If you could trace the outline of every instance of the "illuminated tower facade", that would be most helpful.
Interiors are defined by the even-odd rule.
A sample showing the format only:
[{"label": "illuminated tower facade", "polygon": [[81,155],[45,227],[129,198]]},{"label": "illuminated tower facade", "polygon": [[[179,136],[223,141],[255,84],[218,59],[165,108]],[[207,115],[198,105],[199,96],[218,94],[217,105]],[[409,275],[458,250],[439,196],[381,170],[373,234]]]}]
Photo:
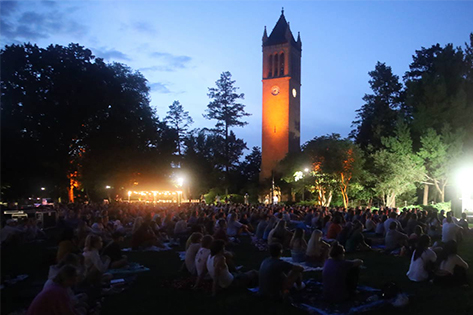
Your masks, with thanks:
[{"label": "illuminated tower facade", "polygon": [[272,172],[280,160],[284,158],[288,152],[295,152],[300,150],[300,98],[301,76],[301,50],[302,45],[299,33],[296,41],[293,36],[289,24],[285,18],[283,10],[279,19],[269,37],[265,28],[262,41],[263,61],[263,72],[262,79],[263,87],[262,144],[262,161],[260,177],[260,182],[272,176]]}]

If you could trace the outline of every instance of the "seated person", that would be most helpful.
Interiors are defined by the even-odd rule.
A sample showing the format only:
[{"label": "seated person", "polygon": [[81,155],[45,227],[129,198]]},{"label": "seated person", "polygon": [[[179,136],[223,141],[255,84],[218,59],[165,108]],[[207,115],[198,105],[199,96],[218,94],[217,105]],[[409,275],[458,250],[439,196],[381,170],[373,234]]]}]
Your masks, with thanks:
[{"label": "seated person", "polygon": [[103,246],[103,243],[101,237],[93,234],[87,236],[85,243],[85,246],[83,254],[84,258],[85,272],[86,281],[92,284],[98,284],[101,282],[105,282],[109,281],[114,277],[110,274],[105,273],[110,265],[110,258],[106,256],[101,257],[99,253]]},{"label": "seated person", "polygon": [[314,230],[309,241],[306,252],[306,264],[317,267],[322,267],[328,257],[330,246],[329,244],[322,240],[322,230]]},{"label": "seated person", "polygon": [[385,248],[386,252],[391,252],[402,247],[407,245],[408,236],[398,230],[398,226],[396,222],[392,221],[389,226],[389,230],[386,232],[385,239]]},{"label": "seated person", "polygon": [[385,221],[387,220],[387,216],[385,215],[383,215],[381,221],[377,223],[375,231],[375,234],[378,236],[384,236],[385,232],[386,232],[384,226]]},{"label": "seated person", "polygon": [[61,237],[61,241],[59,242],[57,255],[56,256],[56,261],[58,262],[62,260],[67,254],[74,253],[78,253],[79,251],[79,247],[78,249],[77,243],[74,237],[74,230],[71,228],[66,228],[63,232]]},{"label": "seated person", "polygon": [[227,227],[227,235],[233,237],[239,236],[242,232],[246,232],[248,234],[252,234],[249,230],[248,226],[237,221],[237,214],[233,213],[230,217]]},{"label": "seated person", "polygon": [[372,248],[365,242],[365,239],[362,233],[363,227],[362,223],[358,220],[356,220],[353,225],[352,230],[349,232],[346,243],[346,251],[349,252],[353,252],[360,249],[361,250],[368,250]]},{"label": "seated person", "polygon": [[469,231],[469,227],[467,219],[467,212],[466,214],[465,212],[461,214],[461,219],[459,220],[457,224],[461,227],[463,228],[463,232],[465,233]]},{"label": "seated person", "polygon": [[143,248],[154,246],[163,247],[163,245],[152,230],[150,226],[150,221],[141,219],[139,216],[135,221],[133,228],[131,243],[131,247],[134,249]]},{"label": "seated person", "polygon": [[127,256],[123,255],[121,251],[120,244],[124,239],[123,233],[117,231],[117,232],[112,233],[112,241],[105,247],[103,251],[103,255],[110,257],[111,262],[110,269],[117,269],[125,267],[128,263]]},{"label": "seated person", "polygon": [[454,223],[451,216],[447,216],[446,218],[446,222],[443,224],[442,229],[442,241],[445,245],[448,241],[453,240],[458,241],[459,234],[460,234],[462,229],[458,224]]},{"label": "seated person", "polygon": [[191,235],[191,243],[185,254],[185,264],[186,268],[192,276],[197,274],[195,262],[196,255],[199,250],[201,247],[201,242],[203,237],[202,233],[200,233],[196,232]]},{"label": "seated person", "polygon": [[363,261],[359,259],[351,260],[345,260],[345,249],[338,242],[334,242],[330,251],[330,258],[325,263],[322,275],[323,281],[323,290],[324,298],[332,302],[340,302],[355,296],[359,273],[359,268],[363,263]]},{"label": "seated person", "polygon": [[[43,290],[48,286],[55,285],[54,280],[64,266],[69,265],[75,267],[77,271],[77,283],[79,283],[83,280],[84,272],[85,271],[83,265],[81,265],[81,256],[69,253],[56,265],[50,266],[49,270],[48,279],[43,286]],[[75,295],[71,287],[68,287],[67,290],[73,304],[73,307],[76,313],[82,314],[86,314],[88,306],[86,303],[88,299],[88,295],[84,293],[76,294]]]},{"label": "seated person", "polygon": [[269,223],[269,219],[267,215],[265,213],[262,218],[258,224],[256,230],[256,234],[255,232],[256,239],[260,239],[259,240],[263,239],[264,233],[265,230]]},{"label": "seated person", "polygon": [[335,215],[332,220],[332,222],[329,227],[327,231],[327,236],[326,234],[327,239],[333,239],[333,240],[337,239],[338,234],[342,231],[341,220],[340,216],[339,215]]},{"label": "seated person", "polygon": [[284,293],[294,285],[298,288],[303,288],[302,279],[302,273],[304,269],[300,266],[294,265],[280,259],[283,248],[281,244],[277,243],[269,244],[270,257],[265,259],[261,264],[259,272],[259,294],[268,297],[278,299],[282,297]]},{"label": "seated person", "polygon": [[467,276],[466,272],[469,267],[467,263],[457,254],[457,242],[453,240],[449,240],[444,246],[442,257],[440,264],[439,270],[437,271],[434,279],[435,283],[443,284],[448,285],[463,285],[468,284]]},{"label": "seated person", "polygon": [[304,237],[305,235],[305,231],[301,228],[296,228],[292,238],[290,242],[289,247],[291,250],[291,254],[293,262],[301,262],[305,261],[306,252],[307,248],[307,242],[306,242]]},{"label": "seated person", "polygon": [[41,292],[37,295],[31,304],[27,312],[27,315],[41,315],[45,314],[52,315],[77,315],[77,312],[75,312],[73,302],[68,291],[77,281],[77,270],[74,266],[66,265],[60,269],[50,285],[45,286]]},{"label": "seated person", "polygon": [[225,242],[226,245],[229,241],[228,236],[226,230],[226,222],[224,219],[220,219],[217,223],[217,228],[213,236],[214,239],[217,240],[221,240]]},{"label": "seated person", "polygon": [[221,240],[214,240],[210,247],[210,254],[207,260],[207,264],[206,264],[208,272],[213,281],[212,288],[212,293],[214,297],[218,290],[227,288],[231,286],[238,287],[248,287],[258,276],[258,272],[254,270],[244,273],[230,273],[226,260],[225,253],[225,243]]},{"label": "seated person", "polygon": [[433,270],[433,265],[437,259],[437,256],[433,250],[429,248],[430,242],[430,237],[425,234],[420,237],[416,248],[412,256],[409,268],[407,275],[410,280],[417,282],[425,281],[429,279]]},{"label": "seated person", "polygon": [[202,242],[201,247],[198,251],[195,257],[195,265],[198,278],[195,285],[196,289],[207,274],[207,265],[206,267],[207,260],[210,254],[210,247],[212,243],[214,240],[212,236],[211,235],[207,235],[202,238]]},{"label": "seated person", "polygon": [[368,232],[367,233],[371,232],[375,232],[376,227],[376,223],[373,218],[372,213],[367,213],[366,217],[365,228],[364,232]]},{"label": "seated person", "polygon": [[268,244],[276,243],[280,243],[284,246],[288,246],[291,238],[292,238],[292,233],[287,230],[286,227],[286,221],[282,220],[280,220],[277,224],[275,228],[270,231],[268,238]]}]

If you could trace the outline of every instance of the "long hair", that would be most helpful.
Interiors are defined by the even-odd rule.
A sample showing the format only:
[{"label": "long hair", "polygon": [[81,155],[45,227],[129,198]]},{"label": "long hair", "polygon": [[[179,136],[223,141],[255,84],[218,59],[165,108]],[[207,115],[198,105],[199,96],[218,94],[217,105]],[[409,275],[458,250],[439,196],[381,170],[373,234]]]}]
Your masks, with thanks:
[{"label": "long hair", "polygon": [[429,247],[431,239],[428,235],[424,234],[425,235],[420,236],[416,249],[414,253],[414,261],[421,257],[425,250]]},{"label": "long hair", "polygon": [[317,229],[313,231],[309,240],[306,252],[307,257],[308,256],[318,256],[320,253],[320,241],[322,237],[323,234],[321,230]]},{"label": "long hair", "polygon": [[143,218],[141,217],[137,217],[134,222],[132,230],[132,234],[133,234],[140,228],[143,223]]},{"label": "long hair", "polygon": [[294,233],[290,242],[290,247],[294,246],[294,244],[296,241],[300,241],[299,242],[303,239],[304,235],[304,230],[301,228],[296,228]]},{"label": "long hair", "polygon": [[93,234],[89,234],[86,238],[85,243],[85,250],[88,251],[92,250],[92,249],[96,248],[96,244],[101,240],[101,237]]}]

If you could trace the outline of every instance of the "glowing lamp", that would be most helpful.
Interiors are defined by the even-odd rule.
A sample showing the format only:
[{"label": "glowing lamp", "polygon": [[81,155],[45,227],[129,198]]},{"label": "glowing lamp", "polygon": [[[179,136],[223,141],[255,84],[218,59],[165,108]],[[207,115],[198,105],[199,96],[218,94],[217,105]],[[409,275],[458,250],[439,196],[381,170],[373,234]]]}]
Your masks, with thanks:
[{"label": "glowing lamp", "polygon": [[468,166],[460,169],[457,174],[456,179],[457,185],[461,192],[462,208],[462,212],[464,211],[473,212],[473,166]]},{"label": "glowing lamp", "polygon": [[107,189],[110,189],[112,187],[108,185],[104,187]]},{"label": "glowing lamp", "polygon": [[41,187],[41,190],[44,191],[45,189],[45,187]]}]

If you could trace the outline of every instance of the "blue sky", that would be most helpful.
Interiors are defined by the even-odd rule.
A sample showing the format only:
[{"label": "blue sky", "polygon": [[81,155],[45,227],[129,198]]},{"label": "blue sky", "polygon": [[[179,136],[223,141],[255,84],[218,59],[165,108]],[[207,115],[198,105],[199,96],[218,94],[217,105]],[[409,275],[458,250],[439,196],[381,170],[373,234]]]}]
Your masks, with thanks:
[{"label": "blue sky", "polygon": [[295,36],[300,30],[302,43],[301,144],[317,136],[335,132],[347,137],[357,109],[361,107],[363,94],[370,92],[368,71],[373,70],[377,61],[385,62],[401,77],[408,68],[416,49],[433,45],[450,43],[463,47],[473,29],[473,1],[395,1],[206,1],[122,1],[32,1],[0,2],[0,42],[2,46],[13,43],[31,42],[40,45],[78,43],[92,50],[97,57],[126,64],[136,70],[140,70],[149,81],[151,89],[151,104],[162,119],[173,100],[179,100],[194,119],[193,128],[210,127],[215,123],[201,117],[209,103],[208,88],[214,86],[222,71],[230,71],[245,97],[244,103],[251,116],[246,119],[250,123],[243,128],[235,128],[235,133],[246,141],[249,147],[261,145],[262,84],[261,79],[262,58],[261,42],[265,25],[270,33],[281,13],[281,7],[285,7],[285,15]]}]

